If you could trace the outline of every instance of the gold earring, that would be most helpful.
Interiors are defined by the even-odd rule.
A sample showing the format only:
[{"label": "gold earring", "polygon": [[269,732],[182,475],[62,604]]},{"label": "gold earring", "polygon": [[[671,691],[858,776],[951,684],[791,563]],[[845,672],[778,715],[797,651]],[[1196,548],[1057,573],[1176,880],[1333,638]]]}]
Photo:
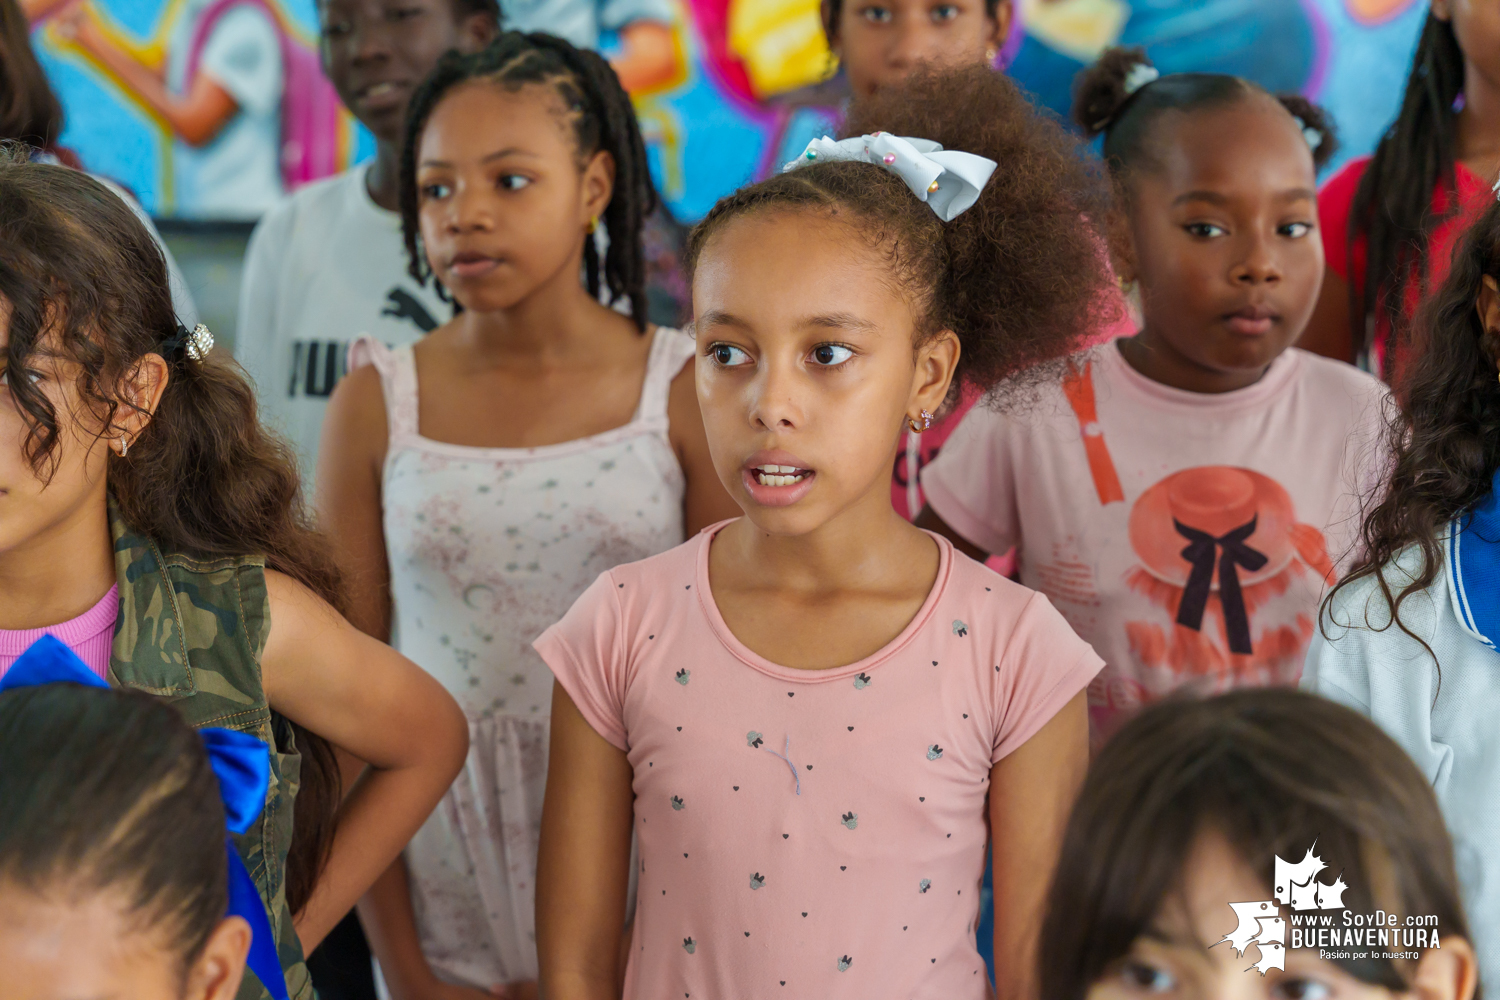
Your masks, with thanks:
[{"label": "gold earring", "polygon": [[592,217],[588,226],[587,233],[591,235],[595,233],[597,230],[599,222],[599,218],[597,214]]},{"label": "gold earring", "polygon": [[988,63],[993,64],[998,56],[998,51],[993,47],[988,47],[986,50],[986,58]]},{"label": "gold earring", "polygon": [[933,414],[929,411],[924,409],[920,411],[920,418],[915,418],[908,415],[908,423],[912,432],[920,434],[931,427],[933,418]]}]

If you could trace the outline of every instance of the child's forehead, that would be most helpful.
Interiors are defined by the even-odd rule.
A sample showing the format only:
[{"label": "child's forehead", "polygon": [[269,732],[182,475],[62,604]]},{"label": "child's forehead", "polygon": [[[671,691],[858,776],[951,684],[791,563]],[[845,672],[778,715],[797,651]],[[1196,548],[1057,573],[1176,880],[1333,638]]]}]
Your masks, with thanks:
[{"label": "child's forehead", "polygon": [[1228,185],[1279,190],[1316,189],[1316,172],[1311,149],[1292,115],[1273,98],[1253,92],[1244,99],[1228,104],[1163,112],[1153,124],[1147,165],[1139,178],[1155,180],[1172,192],[1205,186]]}]

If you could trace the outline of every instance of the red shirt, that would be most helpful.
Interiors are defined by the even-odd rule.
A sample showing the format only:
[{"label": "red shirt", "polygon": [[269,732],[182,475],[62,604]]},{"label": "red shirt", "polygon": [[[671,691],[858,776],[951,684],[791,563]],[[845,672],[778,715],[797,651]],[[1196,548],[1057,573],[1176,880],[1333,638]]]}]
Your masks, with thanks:
[{"label": "red shirt", "polygon": [[[1349,218],[1357,188],[1371,158],[1363,157],[1351,161],[1324,184],[1318,198],[1319,220],[1328,268],[1352,286],[1356,299],[1362,296],[1366,264],[1366,242],[1363,234],[1350,246],[1348,235]],[[1458,200],[1463,209],[1435,226],[1429,239],[1427,287],[1434,288],[1446,279],[1454,247],[1460,236],[1487,206],[1490,193],[1484,179],[1460,163],[1454,165]],[[1380,373],[1384,375],[1385,347],[1389,332],[1389,321],[1377,316],[1374,354]],[[1403,312],[1408,318],[1414,314],[1419,302],[1420,284],[1408,281],[1404,294]],[[1440,183],[1433,189],[1432,212],[1440,216],[1450,210],[1450,194]]]}]

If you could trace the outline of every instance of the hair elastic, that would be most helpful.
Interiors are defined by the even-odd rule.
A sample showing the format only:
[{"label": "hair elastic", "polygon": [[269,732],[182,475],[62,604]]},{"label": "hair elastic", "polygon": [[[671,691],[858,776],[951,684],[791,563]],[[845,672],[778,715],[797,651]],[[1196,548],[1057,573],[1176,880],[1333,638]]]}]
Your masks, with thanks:
[{"label": "hair elastic", "polygon": [[207,357],[215,342],[213,335],[206,325],[199,323],[190,331],[179,321],[176,326],[175,334],[161,343],[159,352],[168,359],[174,359],[180,355],[185,355],[188,359],[197,362]]},{"label": "hair elastic", "polygon": [[[265,743],[251,735],[221,728],[205,728],[197,730],[218,781],[225,812],[226,826],[231,833],[242,834],[249,830],[263,809],[270,778],[269,752]],[[246,964],[275,1000],[289,1000],[286,983],[265,906],[231,839],[225,842],[228,870],[228,916],[240,916],[251,926],[252,938]],[[0,679],[0,692],[54,683],[75,683],[83,686],[110,689],[110,685],[97,675],[63,642],[48,633],[31,645]]]}]

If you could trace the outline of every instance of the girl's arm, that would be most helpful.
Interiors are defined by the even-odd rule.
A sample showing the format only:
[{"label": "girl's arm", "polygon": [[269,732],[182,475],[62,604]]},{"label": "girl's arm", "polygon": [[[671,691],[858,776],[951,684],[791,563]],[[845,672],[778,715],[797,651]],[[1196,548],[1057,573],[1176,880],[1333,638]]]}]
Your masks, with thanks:
[{"label": "girl's arm", "polygon": [[554,684],[549,769],[543,812],[538,867],[536,926],[542,994],[550,1000],[612,1000],[619,996],[619,968],[629,872],[633,809],[632,770],[626,755],[593,731],[561,684]]},{"label": "girl's arm", "polygon": [[714,468],[698,403],[694,379],[694,364],[688,363],[672,381],[668,403],[669,437],[685,475],[687,485],[684,503],[685,532],[690,538],[704,527],[722,520],[738,517],[743,513],[727,493]]},{"label": "girl's arm", "polygon": [[311,899],[295,921],[305,952],[309,954],[401,851],[444,794],[464,762],[467,751],[467,723],[456,703],[431,676],[390,648],[354,628],[306,587],[281,573],[266,572],[271,621],[261,665],[264,691],[274,710],[367,762],[371,766],[343,802],[330,855]]},{"label": "girl's arm", "polygon": [[145,66],[118,46],[101,28],[89,10],[81,3],[55,18],[58,32],[75,42],[101,63],[154,112],[166,121],[174,133],[194,147],[209,143],[240,110],[234,97],[208,74],[199,72],[189,84],[187,94],[179,96],[168,88],[159,72]]},{"label": "girl's arm", "polygon": [[324,420],[318,456],[316,504],[319,526],[329,541],[336,562],[343,572],[347,618],[357,629],[383,642],[389,641],[392,610],[387,553],[383,532],[382,473],[388,438],[386,412],[378,372],[372,364],[348,373],[333,392]]},{"label": "girl's arm", "polygon": [[995,919],[994,950],[998,1000],[1031,1000],[1038,995],[1035,971],[1037,940],[1044,902],[1071,808],[1088,767],[1088,723],[1085,692],[1080,692],[1027,742],[992,766],[990,792]]}]

